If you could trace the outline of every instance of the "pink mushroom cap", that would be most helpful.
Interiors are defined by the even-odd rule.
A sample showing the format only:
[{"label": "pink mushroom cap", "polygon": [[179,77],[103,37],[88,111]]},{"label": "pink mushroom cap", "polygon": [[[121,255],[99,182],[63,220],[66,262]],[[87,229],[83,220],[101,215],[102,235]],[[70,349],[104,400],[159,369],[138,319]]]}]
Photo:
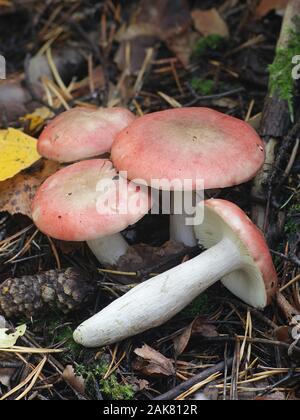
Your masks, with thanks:
[{"label": "pink mushroom cap", "polygon": [[88,241],[115,234],[140,220],[148,211],[150,207],[150,200],[147,188],[140,187],[119,177],[111,162],[105,159],[96,159],[83,161],[66,167],[47,179],[37,192],[32,205],[32,216],[35,223],[42,232],[54,238],[69,241]]},{"label": "pink mushroom cap", "polygon": [[129,111],[122,108],[104,108],[94,109],[78,107],[62,113],[49,122],[41,134],[38,143],[38,151],[40,155],[51,160],[62,162],[74,162],[82,159],[99,156],[105,153],[110,152],[112,144],[118,133],[131,124],[136,117]]},{"label": "pink mushroom cap", "polygon": [[[196,234],[199,240],[205,247],[209,248],[217,243],[225,236],[231,237],[237,243],[241,243],[243,248],[246,250],[246,255],[250,257],[249,261],[245,265],[247,269],[234,272],[223,278],[223,282],[227,288],[246,302],[253,304],[249,300],[252,293],[251,289],[254,279],[262,278],[256,285],[257,289],[260,283],[265,291],[265,300],[263,307],[270,303],[271,299],[277,291],[278,283],[278,278],[268,246],[262,233],[249,218],[243,210],[233,203],[222,199],[210,199],[205,202],[205,212],[204,223],[195,228]],[[242,295],[246,289],[249,293]]]},{"label": "pink mushroom cap", "polygon": [[153,113],[137,119],[119,134],[113,144],[112,151],[112,160],[116,168],[120,171],[127,171],[129,179],[142,179],[156,188],[154,180],[159,179],[176,180],[192,180],[192,189],[197,189],[197,180],[203,180],[205,189],[223,188],[240,184],[248,181],[254,177],[265,162],[265,152],[263,142],[252,127],[243,121],[208,108],[182,108]]}]

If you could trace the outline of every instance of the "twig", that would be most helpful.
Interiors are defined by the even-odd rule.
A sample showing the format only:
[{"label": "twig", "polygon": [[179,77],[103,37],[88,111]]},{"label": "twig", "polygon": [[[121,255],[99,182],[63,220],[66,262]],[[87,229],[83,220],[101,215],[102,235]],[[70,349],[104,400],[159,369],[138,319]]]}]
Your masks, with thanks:
[{"label": "twig", "polygon": [[286,255],[276,251],[272,250],[271,249],[271,253],[277,256],[278,256],[283,259],[290,262],[299,267],[300,267],[300,259],[295,255],[294,254],[290,254]]},{"label": "twig", "polygon": [[210,100],[219,99],[233,95],[239,93],[244,92],[245,90],[242,86],[241,88],[237,88],[226,92],[214,94],[213,95],[201,96],[197,95],[196,92],[192,92],[195,97],[195,99],[185,104],[184,107],[190,107],[202,101],[206,101]]},{"label": "twig", "polygon": [[[171,390],[163,394],[158,397],[154,398],[154,400],[173,400],[181,394],[186,391],[193,386],[207,379],[211,376],[219,372],[223,372],[225,370],[226,366],[225,362],[221,362],[213,367],[208,369],[201,373],[196,375],[190,379],[182,383]],[[227,370],[232,366],[233,359],[231,358],[227,360]]]},{"label": "twig", "polygon": [[[286,343],[280,341],[264,339],[252,338],[248,338],[245,340],[249,343],[254,344],[263,344],[269,346],[276,347],[280,347],[285,349],[288,351],[290,347],[290,345]],[[201,341],[206,342],[216,343],[221,342],[236,342],[236,337],[225,336],[221,336],[219,337],[205,338]],[[294,349],[294,352],[300,355],[300,348],[298,347]],[[244,339],[244,337],[237,337],[240,339]]]}]

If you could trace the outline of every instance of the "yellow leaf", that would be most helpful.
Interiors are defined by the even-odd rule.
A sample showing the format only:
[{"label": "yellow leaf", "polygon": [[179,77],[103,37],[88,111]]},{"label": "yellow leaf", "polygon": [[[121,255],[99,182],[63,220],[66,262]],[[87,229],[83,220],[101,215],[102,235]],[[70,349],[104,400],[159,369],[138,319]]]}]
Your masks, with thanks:
[{"label": "yellow leaf", "polygon": [[22,122],[28,122],[29,124],[29,129],[32,133],[38,129],[39,129],[44,125],[46,120],[54,117],[54,113],[48,108],[44,107],[40,107],[42,108],[37,108],[33,113],[25,115],[25,116],[20,118],[21,123]]},{"label": "yellow leaf", "polygon": [[36,150],[37,140],[29,136],[18,130],[11,128],[7,130],[0,130],[0,181],[3,181],[14,176],[23,170],[27,168],[40,159],[40,156]]},{"label": "yellow leaf", "polygon": [[2,328],[0,330],[0,348],[8,349],[14,346],[17,342],[18,338],[24,335],[26,331],[26,325],[22,325],[18,327],[17,327],[14,332],[10,332],[8,329]]}]

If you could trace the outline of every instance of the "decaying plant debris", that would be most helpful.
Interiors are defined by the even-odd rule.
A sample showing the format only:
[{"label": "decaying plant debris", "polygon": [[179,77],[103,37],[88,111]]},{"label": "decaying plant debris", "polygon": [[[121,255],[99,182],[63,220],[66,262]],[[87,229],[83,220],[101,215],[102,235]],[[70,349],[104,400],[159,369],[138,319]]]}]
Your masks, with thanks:
[{"label": "decaying plant debris", "polygon": [[[198,250],[166,246],[159,249],[168,239],[168,217],[151,215],[126,231],[126,239],[133,244],[145,262],[133,261],[132,270],[128,272],[128,260],[124,260],[118,270],[101,269],[86,245],[52,240],[38,232],[30,219],[29,203],[37,186],[45,179],[44,174],[58,169],[50,163],[40,162],[10,180],[0,183],[0,300],[12,294],[12,284],[19,284],[13,308],[0,315],[18,315],[9,320],[0,318],[0,328],[27,324],[27,333],[11,349],[0,349],[0,399],[52,400],[57,399],[189,399],[194,397],[212,399],[300,399],[300,343],[295,334],[300,313],[300,230],[300,140],[299,99],[297,83],[288,99],[294,102],[294,116],[291,120],[287,104],[276,107],[276,118],[285,120],[284,129],[280,133],[266,132],[274,98],[274,86],[270,88],[268,66],[273,64],[281,29],[283,12],[288,2],[222,0],[189,1],[145,0],[8,1],[0,2],[0,53],[6,57],[8,79],[0,82],[0,127],[23,128],[27,134],[37,137],[45,123],[56,114],[78,105],[89,107],[106,106],[125,106],[137,115],[173,107],[190,106],[207,106],[248,121],[258,130],[260,123],[264,140],[276,137],[275,161],[257,196],[251,184],[209,193],[213,196],[232,200],[255,217],[257,208],[263,208],[267,218],[262,224],[271,247],[280,281],[280,289],[272,305],[264,313],[247,307],[218,284],[165,325],[113,346],[94,351],[80,348],[71,340],[74,327],[143,280],[195,255]],[[67,306],[74,311],[67,315],[55,301],[44,307],[42,282],[34,297],[35,302],[22,303],[22,291],[32,287],[32,276],[51,271],[45,282],[47,288],[56,290],[60,273],[69,268],[90,279],[94,294],[81,309],[67,299]],[[33,308],[35,303],[42,309],[37,316]],[[92,291],[84,281],[87,295]],[[296,21],[295,30],[300,38],[299,27]],[[24,321],[23,315],[33,316]],[[211,24],[203,27],[208,18]]]}]

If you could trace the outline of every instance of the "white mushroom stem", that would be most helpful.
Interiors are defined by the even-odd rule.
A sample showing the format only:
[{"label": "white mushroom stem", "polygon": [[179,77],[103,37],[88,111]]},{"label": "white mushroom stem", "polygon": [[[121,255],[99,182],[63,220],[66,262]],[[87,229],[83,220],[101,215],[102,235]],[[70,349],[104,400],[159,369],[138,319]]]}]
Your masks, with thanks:
[{"label": "white mushroom stem", "polygon": [[[184,193],[172,193],[171,196],[173,210],[170,217],[170,239],[174,241],[182,243],[189,247],[195,247],[197,243],[194,230],[194,225],[187,223],[188,219],[193,219],[193,213],[192,209],[204,198],[199,196],[201,194],[194,192],[186,192]],[[189,211],[185,211],[188,207]]]},{"label": "white mushroom stem", "polygon": [[199,295],[221,278],[243,266],[244,258],[236,244],[229,239],[225,238],[221,242],[195,258],[149,280],[136,287],[122,297],[115,301],[99,313],[79,326],[73,335],[76,342],[86,347],[99,347],[112,344],[149,329],[161,325],[178,313],[190,303]]},{"label": "white mushroom stem", "polygon": [[105,237],[102,237],[95,240],[89,241],[87,243],[89,247],[100,263],[104,266],[115,266],[117,263],[120,257],[124,255],[127,251],[129,247],[128,243],[126,241],[120,233],[119,233]]},{"label": "white mushroom stem", "polygon": [[175,214],[171,215],[170,220],[170,239],[177,242],[182,243],[189,247],[195,247],[197,244],[194,231],[194,227],[186,224],[186,218],[192,216],[185,214]]}]

